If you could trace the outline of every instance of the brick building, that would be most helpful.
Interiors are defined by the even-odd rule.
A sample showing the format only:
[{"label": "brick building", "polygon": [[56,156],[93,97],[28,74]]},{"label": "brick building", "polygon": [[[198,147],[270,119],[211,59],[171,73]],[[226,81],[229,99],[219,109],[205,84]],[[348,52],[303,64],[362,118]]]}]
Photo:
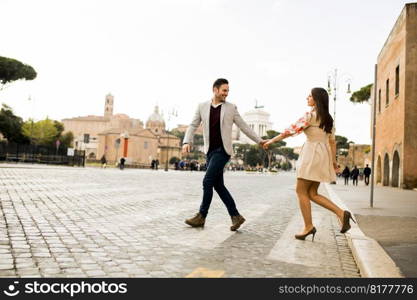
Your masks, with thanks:
[{"label": "brick building", "polygon": [[411,188],[417,187],[417,3],[409,3],[404,7],[385,43],[377,59],[377,71],[376,94],[372,97],[376,98],[376,140],[375,151],[376,167],[375,180],[377,184],[396,187]]}]

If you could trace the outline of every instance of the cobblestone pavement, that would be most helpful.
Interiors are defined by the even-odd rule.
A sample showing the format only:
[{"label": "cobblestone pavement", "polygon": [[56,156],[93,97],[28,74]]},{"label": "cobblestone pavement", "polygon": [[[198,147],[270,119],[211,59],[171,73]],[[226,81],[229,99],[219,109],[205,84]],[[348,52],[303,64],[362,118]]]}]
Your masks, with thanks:
[{"label": "cobblestone pavement", "polygon": [[338,221],[331,213],[321,208],[313,207],[313,218],[318,231],[315,240],[298,241],[292,236],[302,228],[302,221],[295,196],[293,173],[271,175],[228,172],[224,175],[226,184],[236,201],[239,211],[248,221],[236,232],[230,232],[231,221],[221,200],[215,195],[204,229],[191,228],[184,224],[184,219],[194,215],[201,201],[203,172],[155,171],[151,170],[80,168],[27,165],[10,165],[0,164],[0,277],[360,277],[344,235],[340,234]]}]

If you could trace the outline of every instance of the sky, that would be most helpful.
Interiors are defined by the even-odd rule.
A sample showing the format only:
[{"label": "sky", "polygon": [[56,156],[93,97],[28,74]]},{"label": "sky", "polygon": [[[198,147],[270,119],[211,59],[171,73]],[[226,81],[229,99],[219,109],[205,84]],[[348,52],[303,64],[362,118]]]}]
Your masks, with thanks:
[{"label": "sky", "polygon": [[[0,56],[10,57],[32,66],[38,73],[36,80],[15,82],[0,92],[0,102],[11,106],[16,114],[25,119],[60,119],[91,115],[104,115],[104,97],[110,92],[114,97],[114,113],[123,113],[146,122],[157,104],[163,112],[170,130],[178,124],[189,124],[198,103],[211,100],[213,80],[224,77],[229,80],[230,91],[227,100],[236,104],[241,115],[254,108],[256,101],[270,114],[274,130],[281,131],[308,111],[306,98],[312,87],[327,87],[328,78],[337,70],[336,132],[359,144],[370,144],[370,104],[352,104],[346,91],[349,81],[353,92],[372,82],[377,57],[405,4],[413,1],[391,0],[157,0],[150,1],[109,0],[0,0],[0,26],[3,30],[0,39]],[[304,140],[303,136],[287,139],[288,146],[300,146]],[[330,104],[332,114],[334,101],[332,93]],[[177,110],[177,116],[167,116]]]}]

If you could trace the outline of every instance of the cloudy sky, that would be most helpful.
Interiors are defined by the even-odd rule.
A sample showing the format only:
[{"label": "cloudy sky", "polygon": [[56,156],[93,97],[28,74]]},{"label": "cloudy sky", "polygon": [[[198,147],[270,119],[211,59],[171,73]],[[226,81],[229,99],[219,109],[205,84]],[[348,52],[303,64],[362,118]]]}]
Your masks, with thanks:
[{"label": "cloudy sky", "polygon": [[[346,136],[357,143],[370,143],[370,108],[368,104],[355,105],[349,102],[346,87],[350,80],[353,91],[373,82],[375,60],[406,1],[398,0],[200,0],[155,0],[151,1],[105,0],[36,0],[0,0],[1,25],[0,55],[17,59],[34,67],[38,74],[36,80],[29,82],[17,82],[0,92],[0,102],[10,105],[16,113],[24,118],[43,119],[47,117],[58,120],[78,116],[103,114],[105,94],[112,93],[115,97],[115,113],[124,113],[145,122],[157,103],[166,114],[176,108],[178,116],[170,119],[169,126],[189,123],[197,103],[210,99],[212,82],[219,77],[227,78],[230,83],[229,101],[235,103],[242,114],[255,106],[255,98],[271,115],[274,129],[280,131],[306,111],[306,97],[313,86],[327,87],[327,79],[337,67],[339,89],[336,108],[337,134]],[[302,136],[287,140],[290,146],[302,145],[303,140]]]}]

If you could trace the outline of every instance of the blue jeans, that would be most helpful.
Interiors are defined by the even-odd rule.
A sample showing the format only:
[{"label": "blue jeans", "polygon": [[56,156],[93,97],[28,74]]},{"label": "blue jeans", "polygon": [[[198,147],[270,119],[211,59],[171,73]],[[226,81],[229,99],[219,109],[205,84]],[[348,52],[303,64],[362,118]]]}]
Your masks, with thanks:
[{"label": "blue jeans", "polygon": [[234,201],[231,195],[224,185],[223,172],[225,165],[229,161],[230,157],[225,151],[222,147],[210,151],[207,155],[207,168],[205,176],[203,180],[203,192],[204,190],[203,199],[200,208],[200,213],[205,217],[207,216],[210,205],[212,200],[213,194],[213,188],[214,188],[225,205],[227,209],[230,216],[234,216],[239,215]]}]

